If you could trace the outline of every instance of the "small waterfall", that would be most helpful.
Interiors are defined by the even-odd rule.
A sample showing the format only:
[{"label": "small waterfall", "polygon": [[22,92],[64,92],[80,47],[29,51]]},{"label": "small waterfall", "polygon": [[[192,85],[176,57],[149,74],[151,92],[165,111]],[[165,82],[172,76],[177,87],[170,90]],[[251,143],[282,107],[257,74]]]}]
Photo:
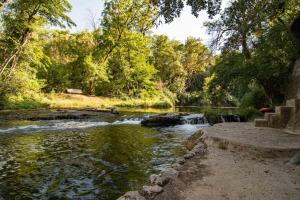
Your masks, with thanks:
[{"label": "small waterfall", "polygon": [[221,115],[221,120],[223,123],[230,122],[241,122],[241,120],[240,116],[236,115]]},{"label": "small waterfall", "polygon": [[185,124],[190,124],[194,125],[199,124],[207,124],[208,122],[207,118],[202,114],[191,114],[189,115],[181,117],[183,118],[184,125]]}]

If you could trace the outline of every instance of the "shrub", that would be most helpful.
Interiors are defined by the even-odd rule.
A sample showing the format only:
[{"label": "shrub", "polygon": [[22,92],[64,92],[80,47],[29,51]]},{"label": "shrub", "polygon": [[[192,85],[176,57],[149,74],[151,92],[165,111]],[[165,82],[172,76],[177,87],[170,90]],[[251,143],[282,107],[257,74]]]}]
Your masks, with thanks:
[{"label": "shrub", "polygon": [[245,121],[251,121],[256,118],[263,115],[262,114],[261,112],[260,112],[256,109],[252,107],[247,107],[249,108],[240,108],[239,110],[239,114],[241,118],[245,119]]}]

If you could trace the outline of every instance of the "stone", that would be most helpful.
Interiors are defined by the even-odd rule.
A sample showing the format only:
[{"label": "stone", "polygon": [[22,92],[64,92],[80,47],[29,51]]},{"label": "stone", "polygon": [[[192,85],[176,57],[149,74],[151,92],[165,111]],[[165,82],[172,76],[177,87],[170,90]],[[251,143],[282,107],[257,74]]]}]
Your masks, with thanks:
[{"label": "stone", "polygon": [[196,145],[191,152],[196,155],[199,155],[205,153],[206,149],[206,145],[202,143],[200,143]]},{"label": "stone", "polygon": [[298,59],[295,63],[291,79],[290,83],[288,87],[288,91],[286,99],[300,99],[300,67],[300,59]]},{"label": "stone", "polygon": [[117,109],[113,108],[112,108],[110,112],[112,113],[110,114],[120,114],[120,113]]},{"label": "stone", "polygon": [[164,186],[165,185],[169,182],[170,179],[168,177],[164,176],[156,175],[157,174],[152,174],[150,177],[150,183],[154,185]]},{"label": "stone", "polygon": [[165,114],[153,115],[143,120],[141,123],[144,126],[152,127],[159,126],[172,126],[186,124],[203,124],[207,123],[207,121],[206,117],[202,114],[179,113],[178,113],[163,113]]},{"label": "stone", "polygon": [[[254,124],[255,122],[255,127],[268,127],[268,120],[264,119],[255,119]],[[265,113],[268,114],[270,113]]]},{"label": "stone", "polygon": [[142,195],[148,199],[152,199],[157,195],[163,191],[163,188],[157,185],[153,185],[155,186],[143,186],[143,188],[140,192]]},{"label": "stone", "polygon": [[118,200],[146,200],[145,197],[141,196],[141,194],[137,191],[130,191],[128,192],[122,196],[117,199]]},{"label": "stone", "polygon": [[185,163],[185,159],[183,158],[180,158],[176,159],[176,162],[180,164],[184,164]]},{"label": "stone", "polygon": [[166,177],[170,179],[174,179],[173,180],[177,178],[179,174],[180,173],[176,170],[172,168],[167,168],[167,169],[161,172],[161,176],[164,177]]},{"label": "stone", "polygon": [[273,115],[270,117],[269,126],[269,127],[274,128],[280,129],[281,128],[285,128],[286,124],[282,121],[280,114],[275,114],[277,115]]},{"label": "stone", "polygon": [[299,165],[300,163],[300,151],[298,152],[290,159],[289,164]]},{"label": "stone", "polygon": [[190,159],[195,156],[195,153],[191,152],[190,152],[184,155],[185,160],[186,159]]},{"label": "stone", "polygon": [[288,122],[291,118],[293,114],[294,108],[289,106],[276,106],[275,109],[276,113],[278,113],[279,114],[281,119],[281,124],[282,122],[283,126],[286,126]]},{"label": "stone", "polygon": [[184,123],[181,118],[181,114],[173,114],[167,113],[169,114],[163,114],[151,116],[148,118],[145,119],[140,123],[144,126],[152,127],[155,126],[172,126],[182,124]]},{"label": "stone", "polygon": [[173,169],[178,170],[180,170],[183,166],[181,164],[177,163],[174,163],[171,165]]},{"label": "stone", "polygon": [[300,111],[300,99],[290,99],[286,101],[286,105],[294,108],[293,112],[295,112],[295,113],[299,111]]}]

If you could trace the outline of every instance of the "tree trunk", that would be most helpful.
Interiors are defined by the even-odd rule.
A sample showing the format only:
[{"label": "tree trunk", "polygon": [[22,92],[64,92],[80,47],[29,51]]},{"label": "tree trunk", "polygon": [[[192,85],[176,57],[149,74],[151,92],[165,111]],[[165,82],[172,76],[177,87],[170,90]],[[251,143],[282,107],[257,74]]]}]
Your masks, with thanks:
[{"label": "tree trunk", "polygon": [[[12,61],[11,69],[10,67],[9,73],[6,78],[11,75],[13,71],[16,67],[18,63],[20,55],[23,49],[27,43],[29,38],[31,34],[31,30],[27,27],[26,27],[23,32],[19,40],[19,46],[16,47],[11,53],[4,61],[0,68],[0,77],[2,76],[5,71],[5,70],[9,65]],[[40,4],[38,4],[33,10],[31,14],[29,16],[27,22],[28,20],[28,24],[31,24],[34,18],[34,17],[38,12],[40,8]],[[9,0],[2,0],[7,2]]]},{"label": "tree trunk", "polygon": [[246,59],[247,60],[251,59],[251,54],[250,52],[247,44],[247,40],[245,35],[243,35],[242,38],[242,52]]},{"label": "tree trunk", "polygon": [[11,56],[8,57],[1,66],[0,77],[4,72],[5,70],[12,61],[12,64],[8,76],[10,76],[13,71],[18,63],[19,58],[22,51],[25,45],[26,45],[31,33],[31,32],[27,27],[24,31],[20,40],[20,46],[15,49],[12,53]]}]

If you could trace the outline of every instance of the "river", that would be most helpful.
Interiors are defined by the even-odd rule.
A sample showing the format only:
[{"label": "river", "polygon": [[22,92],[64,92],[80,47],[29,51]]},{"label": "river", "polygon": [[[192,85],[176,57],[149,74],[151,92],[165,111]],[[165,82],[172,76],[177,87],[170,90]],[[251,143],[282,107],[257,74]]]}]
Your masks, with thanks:
[{"label": "river", "polygon": [[201,124],[195,125],[187,124],[164,128],[148,128],[140,125],[141,117],[148,113],[122,113],[122,115],[103,119],[39,121],[1,121],[0,126],[0,199],[32,199],[36,200],[57,199],[81,199],[86,200],[90,199],[109,200],[115,199],[127,191],[137,189],[143,185],[148,183],[150,175],[170,166],[174,160],[185,152],[182,142],[198,129],[209,124]]}]

